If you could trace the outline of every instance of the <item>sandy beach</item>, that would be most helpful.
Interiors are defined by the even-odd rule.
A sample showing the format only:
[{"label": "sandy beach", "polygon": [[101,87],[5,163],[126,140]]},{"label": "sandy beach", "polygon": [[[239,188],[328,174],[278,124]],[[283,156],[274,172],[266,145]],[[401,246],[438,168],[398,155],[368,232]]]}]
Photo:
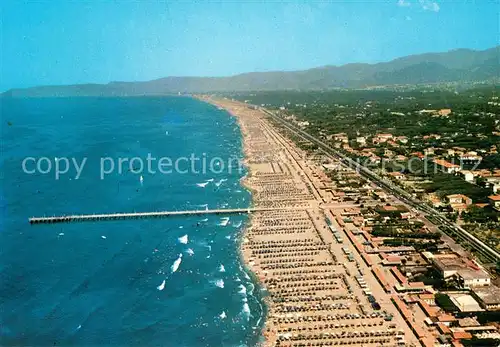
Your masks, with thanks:
[{"label": "sandy beach", "polygon": [[[408,346],[419,343],[391,301],[390,295],[386,293],[359,255],[355,254],[356,262],[346,262],[344,254],[346,246],[355,253],[353,244],[336,242],[328,224],[333,222],[330,208],[325,212],[320,187],[325,177],[321,169],[307,160],[305,154],[271,125],[262,111],[254,109],[236,101],[199,97],[200,99],[225,109],[238,119],[242,133],[245,159],[249,172],[243,183],[252,191],[254,207],[268,207],[285,208],[287,211],[265,211],[253,213],[241,245],[242,255],[248,267],[252,270],[269,294],[266,300],[268,311],[264,332],[265,346]],[[362,274],[382,310],[374,310],[354,277]]]}]

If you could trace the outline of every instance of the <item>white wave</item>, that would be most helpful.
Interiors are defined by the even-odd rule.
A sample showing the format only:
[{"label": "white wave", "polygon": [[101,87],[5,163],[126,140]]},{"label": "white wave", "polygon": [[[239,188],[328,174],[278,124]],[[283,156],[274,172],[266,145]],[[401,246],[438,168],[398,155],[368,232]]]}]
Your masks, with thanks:
[{"label": "white wave", "polygon": [[248,283],[250,287],[249,292],[248,290],[248,295],[252,295],[254,291],[255,287],[255,285],[254,284],[250,282],[251,283]]},{"label": "white wave", "polygon": [[184,227],[183,226],[179,226],[179,229],[183,229]]},{"label": "white wave", "polygon": [[166,280],[162,280],[164,281],[158,286],[157,287],[158,290],[161,291],[165,288],[165,286]]},{"label": "white wave", "polygon": [[194,251],[190,248],[189,247],[186,251],[186,253],[190,255],[190,256],[194,255]]},{"label": "white wave", "polygon": [[76,330],[80,330],[82,326],[81,324],[77,326],[79,327],[76,328]]},{"label": "white wave", "polygon": [[220,179],[219,181],[214,184],[218,187],[224,182],[228,180],[226,179]]},{"label": "white wave", "polygon": [[238,277],[236,277],[235,280],[237,282],[241,282],[241,279]]},{"label": "white wave", "polygon": [[222,288],[224,288],[224,283],[223,279],[217,279],[214,283],[217,287]]},{"label": "white wave", "polygon": [[218,225],[221,226],[226,226],[229,222],[230,218],[228,217],[223,217]]},{"label": "white wave", "polygon": [[186,233],[186,235],[179,237],[178,240],[181,244],[187,244],[188,242],[188,236]]},{"label": "white wave", "polygon": [[245,278],[248,280],[252,280],[251,279],[248,274],[244,271],[243,273]]},{"label": "white wave", "polygon": [[222,263],[219,267],[219,272],[225,272],[225,268],[223,264]]},{"label": "white wave", "polygon": [[182,254],[179,254],[179,257],[176,259],[171,267],[171,273],[176,272],[179,267],[182,260]]},{"label": "white wave", "polygon": [[225,236],[226,239],[230,240],[231,239],[231,235],[229,235]]},{"label": "white wave", "polygon": [[239,294],[242,294],[246,296],[247,292],[246,287],[242,284],[241,284],[237,287],[241,290],[238,291]]},{"label": "white wave", "polygon": [[222,319],[225,319],[227,317],[225,311],[224,311],[218,316]]},{"label": "white wave", "polygon": [[102,239],[106,239],[106,236],[102,235],[101,237]]},{"label": "white wave", "polygon": [[209,182],[204,182],[202,183],[196,183],[197,186],[203,188],[207,185],[208,185]]},{"label": "white wave", "polygon": [[213,182],[214,180],[214,178],[210,178],[212,179],[208,179],[207,182]]},{"label": "white wave", "polygon": [[238,222],[233,224],[234,227],[237,228],[241,227],[242,223],[242,221],[238,221]]},{"label": "white wave", "polygon": [[243,305],[242,313],[243,311],[243,313],[247,318],[248,319],[251,314],[251,313],[248,303],[245,302]]},{"label": "white wave", "polygon": [[62,232],[58,234],[58,236],[62,236],[66,235]]},{"label": "white wave", "polygon": [[256,323],[255,327],[259,327],[258,326],[260,323],[263,317],[263,308],[261,303],[259,302],[261,301],[257,301],[257,302],[259,306],[259,311],[260,313],[259,318]]},{"label": "white wave", "polygon": [[208,220],[208,218],[203,218],[205,219],[200,220],[200,222],[207,222]]}]

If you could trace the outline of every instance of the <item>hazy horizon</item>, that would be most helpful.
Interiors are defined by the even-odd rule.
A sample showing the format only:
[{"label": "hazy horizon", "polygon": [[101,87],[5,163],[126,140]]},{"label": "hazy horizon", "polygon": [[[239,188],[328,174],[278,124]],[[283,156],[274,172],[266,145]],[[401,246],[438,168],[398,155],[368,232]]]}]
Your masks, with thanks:
[{"label": "hazy horizon", "polygon": [[[371,62],[350,62],[343,64],[335,65],[331,64],[319,66],[314,66],[310,67],[300,70],[287,70],[247,71],[241,72],[234,74],[229,75],[209,76],[210,75],[204,76],[193,75],[175,76],[171,75],[167,76],[161,76],[147,80],[131,80],[115,81],[93,82],[71,83],[66,85],[72,85],[99,84],[106,84],[120,82],[146,82],[159,79],[172,77],[175,78],[177,77],[182,78],[186,77],[201,78],[219,78],[230,77],[247,74],[254,73],[277,72],[285,72],[302,71],[331,66],[341,67],[346,65],[355,64],[376,64],[390,62],[398,59],[403,58],[410,56],[416,56],[425,54],[440,53],[450,52],[451,51],[464,50],[483,51],[495,48],[499,45],[488,48],[477,50],[466,48],[457,48],[453,49],[443,52],[426,52],[416,53],[408,56],[396,57],[392,59],[383,61]],[[46,84],[42,85],[37,85],[24,87],[14,88],[10,88],[6,90],[0,90],[0,93],[13,89],[20,89],[41,87],[50,86],[60,86],[57,84]]]},{"label": "hazy horizon", "polygon": [[97,83],[102,84],[114,81],[147,81],[169,76],[196,77],[226,77],[250,72],[295,71],[330,65],[343,65],[351,63],[379,63],[410,55],[463,49],[484,50],[498,45],[498,8],[494,1],[482,2],[480,6],[471,1],[464,2],[420,0],[387,0],[389,1],[337,2],[234,3],[173,3],[149,2],[141,3],[65,2],[61,1],[29,3],[10,1],[3,2],[0,7],[3,16],[0,91],[37,86]]}]

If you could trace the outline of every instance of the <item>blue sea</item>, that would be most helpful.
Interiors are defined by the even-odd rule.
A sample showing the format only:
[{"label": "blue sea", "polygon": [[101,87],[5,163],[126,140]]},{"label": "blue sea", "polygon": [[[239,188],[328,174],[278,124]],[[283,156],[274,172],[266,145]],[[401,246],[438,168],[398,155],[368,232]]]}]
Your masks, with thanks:
[{"label": "blue sea", "polygon": [[[247,215],[230,215],[228,220],[216,215],[38,225],[29,225],[28,218],[34,216],[168,210],[184,210],[246,207],[251,204],[251,195],[239,183],[246,172],[235,164],[242,156],[241,134],[236,120],[223,110],[189,97],[139,97],[131,98],[1,98],[0,219],[0,345],[72,346],[253,346],[258,343],[265,314],[261,291],[240,259],[239,244],[247,219]],[[159,171],[158,159],[163,157],[163,170]],[[147,157],[155,158],[148,170]]]}]

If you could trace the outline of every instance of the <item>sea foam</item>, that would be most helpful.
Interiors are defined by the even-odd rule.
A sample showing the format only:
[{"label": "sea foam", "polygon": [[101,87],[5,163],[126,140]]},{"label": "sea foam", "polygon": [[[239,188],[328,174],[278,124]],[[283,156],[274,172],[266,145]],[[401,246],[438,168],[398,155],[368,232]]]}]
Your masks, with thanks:
[{"label": "sea foam", "polygon": [[177,271],[181,263],[182,259],[182,254],[179,254],[179,256],[174,262],[171,267],[171,272],[173,273]]},{"label": "sea foam", "polygon": [[157,287],[158,290],[161,291],[165,288],[165,286],[166,280],[162,280],[164,281],[158,286]]},{"label": "sea foam", "polygon": [[188,242],[188,236],[186,233],[186,235],[179,237],[178,240],[181,244],[187,244]]},{"label": "sea foam", "polygon": [[220,288],[224,288],[224,283],[223,279],[219,279],[215,280],[214,284],[218,287]]}]

